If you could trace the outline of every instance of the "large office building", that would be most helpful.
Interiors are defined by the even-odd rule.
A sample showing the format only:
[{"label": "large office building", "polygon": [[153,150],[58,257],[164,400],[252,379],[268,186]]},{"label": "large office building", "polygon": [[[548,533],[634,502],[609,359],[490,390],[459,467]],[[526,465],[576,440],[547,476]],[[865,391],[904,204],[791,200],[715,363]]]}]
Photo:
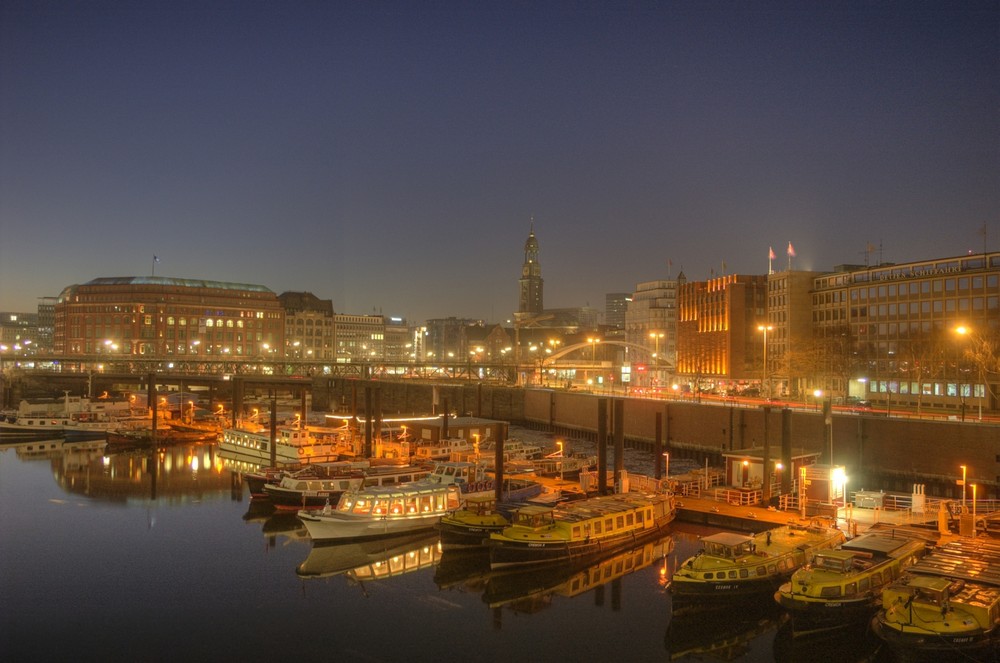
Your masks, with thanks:
[{"label": "large office building", "polygon": [[995,409],[997,400],[987,384],[997,369],[997,340],[1000,336],[1000,253],[993,252],[898,264],[882,264],[875,266],[842,266],[834,272],[815,277],[812,295],[812,323],[823,362],[817,372],[820,387],[866,399],[885,407],[900,406],[964,411],[970,408]]},{"label": "large office building", "polygon": [[54,352],[65,355],[94,355],[101,354],[224,358],[229,357],[268,357],[270,348],[284,348],[284,310],[276,295],[266,287],[258,285],[152,276],[98,278],[83,284],[69,286],[62,291],[55,306]]},{"label": "large office building", "polygon": [[677,348],[676,367],[678,375],[685,377],[694,391],[726,389],[752,381],[759,382],[763,375],[763,342],[756,329],[766,318],[766,275],[725,275],[705,281],[689,281],[678,286]]}]

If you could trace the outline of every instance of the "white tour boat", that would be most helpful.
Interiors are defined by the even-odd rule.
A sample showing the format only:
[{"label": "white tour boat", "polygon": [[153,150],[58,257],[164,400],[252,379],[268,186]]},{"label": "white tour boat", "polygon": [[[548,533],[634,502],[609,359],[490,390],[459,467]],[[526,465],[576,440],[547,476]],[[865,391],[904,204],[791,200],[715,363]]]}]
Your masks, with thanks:
[{"label": "white tour boat", "polygon": [[346,491],[340,498],[335,508],[328,505],[322,509],[314,511],[302,510],[297,513],[313,541],[332,541],[383,537],[434,528],[442,516],[459,508],[461,504],[461,496],[458,484],[429,481],[420,481],[391,487],[369,487]]},{"label": "white tour boat", "polygon": [[[307,429],[296,426],[280,426],[276,428],[275,450],[275,462],[281,466],[337,461],[343,449],[338,444],[319,440]],[[269,427],[263,426],[225,428],[219,443],[220,451],[228,452],[241,458],[264,463],[270,463],[272,455]]]}]

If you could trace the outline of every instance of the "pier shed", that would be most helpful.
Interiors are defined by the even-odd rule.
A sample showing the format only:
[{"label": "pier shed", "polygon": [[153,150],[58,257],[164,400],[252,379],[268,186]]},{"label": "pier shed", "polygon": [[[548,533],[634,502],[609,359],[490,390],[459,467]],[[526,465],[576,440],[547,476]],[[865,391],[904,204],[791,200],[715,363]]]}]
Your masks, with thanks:
[{"label": "pier shed", "polygon": [[764,465],[764,447],[749,448],[722,452],[725,469],[725,481],[727,485],[743,489],[753,489],[760,490],[766,481],[771,485],[782,486],[783,479],[787,479],[789,485],[799,476],[801,468],[816,464],[821,453],[793,448],[787,458],[783,458],[779,448],[769,448],[766,472]]}]

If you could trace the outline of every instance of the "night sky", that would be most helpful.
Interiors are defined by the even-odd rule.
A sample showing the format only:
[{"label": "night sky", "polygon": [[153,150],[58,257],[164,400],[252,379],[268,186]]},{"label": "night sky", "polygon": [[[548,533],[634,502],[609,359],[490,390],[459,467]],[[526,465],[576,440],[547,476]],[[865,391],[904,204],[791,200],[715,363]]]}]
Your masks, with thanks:
[{"label": "night sky", "polygon": [[524,242],[533,216],[548,307],[604,306],[604,295],[678,273],[698,281],[722,272],[766,273],[771,245],[783,270],[789,241],[795,246],[794,269],[826,270],[843,263],[865,264],[867,245],[882,247],[868,259],[901,262],[983,251],[1000,248],[1000,2],[957,2],[573,2],[60,2],[0,0],[0,310],[34,311],[38,298],[97,277],[144,275],[170,276],[261,284],[275,291],[305,290],[332,301],[338,313],[403,315],[413,322],[455,315],[503,322],[516,308]]}]

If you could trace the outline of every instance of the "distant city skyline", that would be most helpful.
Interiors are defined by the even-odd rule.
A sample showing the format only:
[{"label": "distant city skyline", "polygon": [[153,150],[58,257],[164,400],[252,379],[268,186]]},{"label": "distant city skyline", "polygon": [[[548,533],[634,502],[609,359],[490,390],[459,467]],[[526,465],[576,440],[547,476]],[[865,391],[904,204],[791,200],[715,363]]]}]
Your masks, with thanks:
[{"label": "distant city skyline", "polygon": [[414,322],[453,315],[501,323],[517,311],[524,242],[534,218],[547,308],[587,306],[604,310],[605,295],[683,272],[694,281],[721,273],[766,274],[770,248],[776,270],[787,268],[787,243],[795,245],[794,269],[825,271],[843,263],[864,264],[869,246],[889,263],[947,257],[1000,248],[1000,11],[995,2],[911,2],[902,9],[855,1],[809,10],[796,3],[667,2],[618,6],[552,2],[519,6],[388,2],[332,4],[98,2],[70,6],[4,0],[0,2],[0,311],[35,311],[38,299],[101,276],[128,276],[155,275],[260,284],[276,292],[310,291],[346,313],[400,315]]}]

